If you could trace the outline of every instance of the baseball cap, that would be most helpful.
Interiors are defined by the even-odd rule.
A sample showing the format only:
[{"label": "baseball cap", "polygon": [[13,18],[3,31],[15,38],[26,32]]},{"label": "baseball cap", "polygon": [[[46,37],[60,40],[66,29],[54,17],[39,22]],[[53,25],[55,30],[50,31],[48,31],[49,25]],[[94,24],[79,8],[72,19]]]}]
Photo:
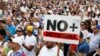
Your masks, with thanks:
[{"label": "baseball cap", "polygon": [[100,29],[100,25],[96,25],[96,28]]},{"label": "baseball cap", "polygon": [[95,25],[90,28],[94,29],[95,28],[100,29],[100,25]]},{"label": "baseball cap", "polygon": [[26,30],[32,32],[33,30],[33,26],[29,25],[30,26],[27,26]]}]

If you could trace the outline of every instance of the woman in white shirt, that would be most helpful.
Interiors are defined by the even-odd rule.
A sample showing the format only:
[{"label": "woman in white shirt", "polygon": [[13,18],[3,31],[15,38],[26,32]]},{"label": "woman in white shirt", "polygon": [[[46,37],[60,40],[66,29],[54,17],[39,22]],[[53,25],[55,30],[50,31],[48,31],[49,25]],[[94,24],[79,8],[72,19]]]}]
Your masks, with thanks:
[{"label": "woman in white shirt", "polygon": [[91,37],[91,33],[87,30],[87,22],[81,22],[81,31],[83,34],[83,39],[88,39],[86,38]]}]

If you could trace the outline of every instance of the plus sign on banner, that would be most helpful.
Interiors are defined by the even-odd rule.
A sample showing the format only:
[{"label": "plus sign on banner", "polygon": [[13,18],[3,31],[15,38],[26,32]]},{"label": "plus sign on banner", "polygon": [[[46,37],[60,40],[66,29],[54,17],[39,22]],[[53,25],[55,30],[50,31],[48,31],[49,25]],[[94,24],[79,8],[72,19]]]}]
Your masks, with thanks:
[{"label": "plus sign on banner", "polygon": [[44,22],[44,27],[43,36],[43,40],[48,41],[58,42],[62,43],[73,44],[78,44],[79,42],[79,37],[80,29],[80,25],[81,17],[75,16],[68,16],[54,15],[45,15],[44,18],[45,19]]}]

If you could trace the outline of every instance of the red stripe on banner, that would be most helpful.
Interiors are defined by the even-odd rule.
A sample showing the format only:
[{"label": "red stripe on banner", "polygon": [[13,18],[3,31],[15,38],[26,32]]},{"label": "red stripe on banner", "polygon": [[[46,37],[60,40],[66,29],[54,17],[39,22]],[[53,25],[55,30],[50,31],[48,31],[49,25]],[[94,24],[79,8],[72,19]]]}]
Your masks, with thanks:
[{"label": "red stripe on banner", "polygon": [[45,31],[44,33],[43,31],[43,35],[49,37],[55,38],[66,39],[75,40],[79,40],[79,36],[76,34],[64,33],[53,32],[49,32]]}]

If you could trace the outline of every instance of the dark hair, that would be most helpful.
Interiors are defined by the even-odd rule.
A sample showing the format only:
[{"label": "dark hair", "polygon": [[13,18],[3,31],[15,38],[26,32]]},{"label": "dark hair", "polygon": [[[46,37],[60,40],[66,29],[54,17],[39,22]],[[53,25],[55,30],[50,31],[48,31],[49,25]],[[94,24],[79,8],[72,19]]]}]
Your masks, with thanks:
[{"label": "dark hair", "polygon": [[85,21],[80,23],[85,25],[85,29],[87,29],[87,22]]},{"label": "dark hair", "polygon": [[10,38],[8,38],[8,42],[9,40],[12,44],[12,39]]},{"label": "dark hair", "polygon": [[5,29],[0,29],[0,34],[4,36],[5,39],[6,32]]},{"label": "dark hair", "polygon": [[96,24],[97,26],[98,24],[98,20],[95,20]]},{"label": "dark hair", "polygon": [[84,21],[80,23],[84,23],[82,24],[87,25],[86,23],[88,22]]},{"label": "dark hair", "polygon": [[93,32],[91,28],[91,21],[89,20],[84,21],[86,22],[88,26],[87,25],[87,30],[92,33]]}]

